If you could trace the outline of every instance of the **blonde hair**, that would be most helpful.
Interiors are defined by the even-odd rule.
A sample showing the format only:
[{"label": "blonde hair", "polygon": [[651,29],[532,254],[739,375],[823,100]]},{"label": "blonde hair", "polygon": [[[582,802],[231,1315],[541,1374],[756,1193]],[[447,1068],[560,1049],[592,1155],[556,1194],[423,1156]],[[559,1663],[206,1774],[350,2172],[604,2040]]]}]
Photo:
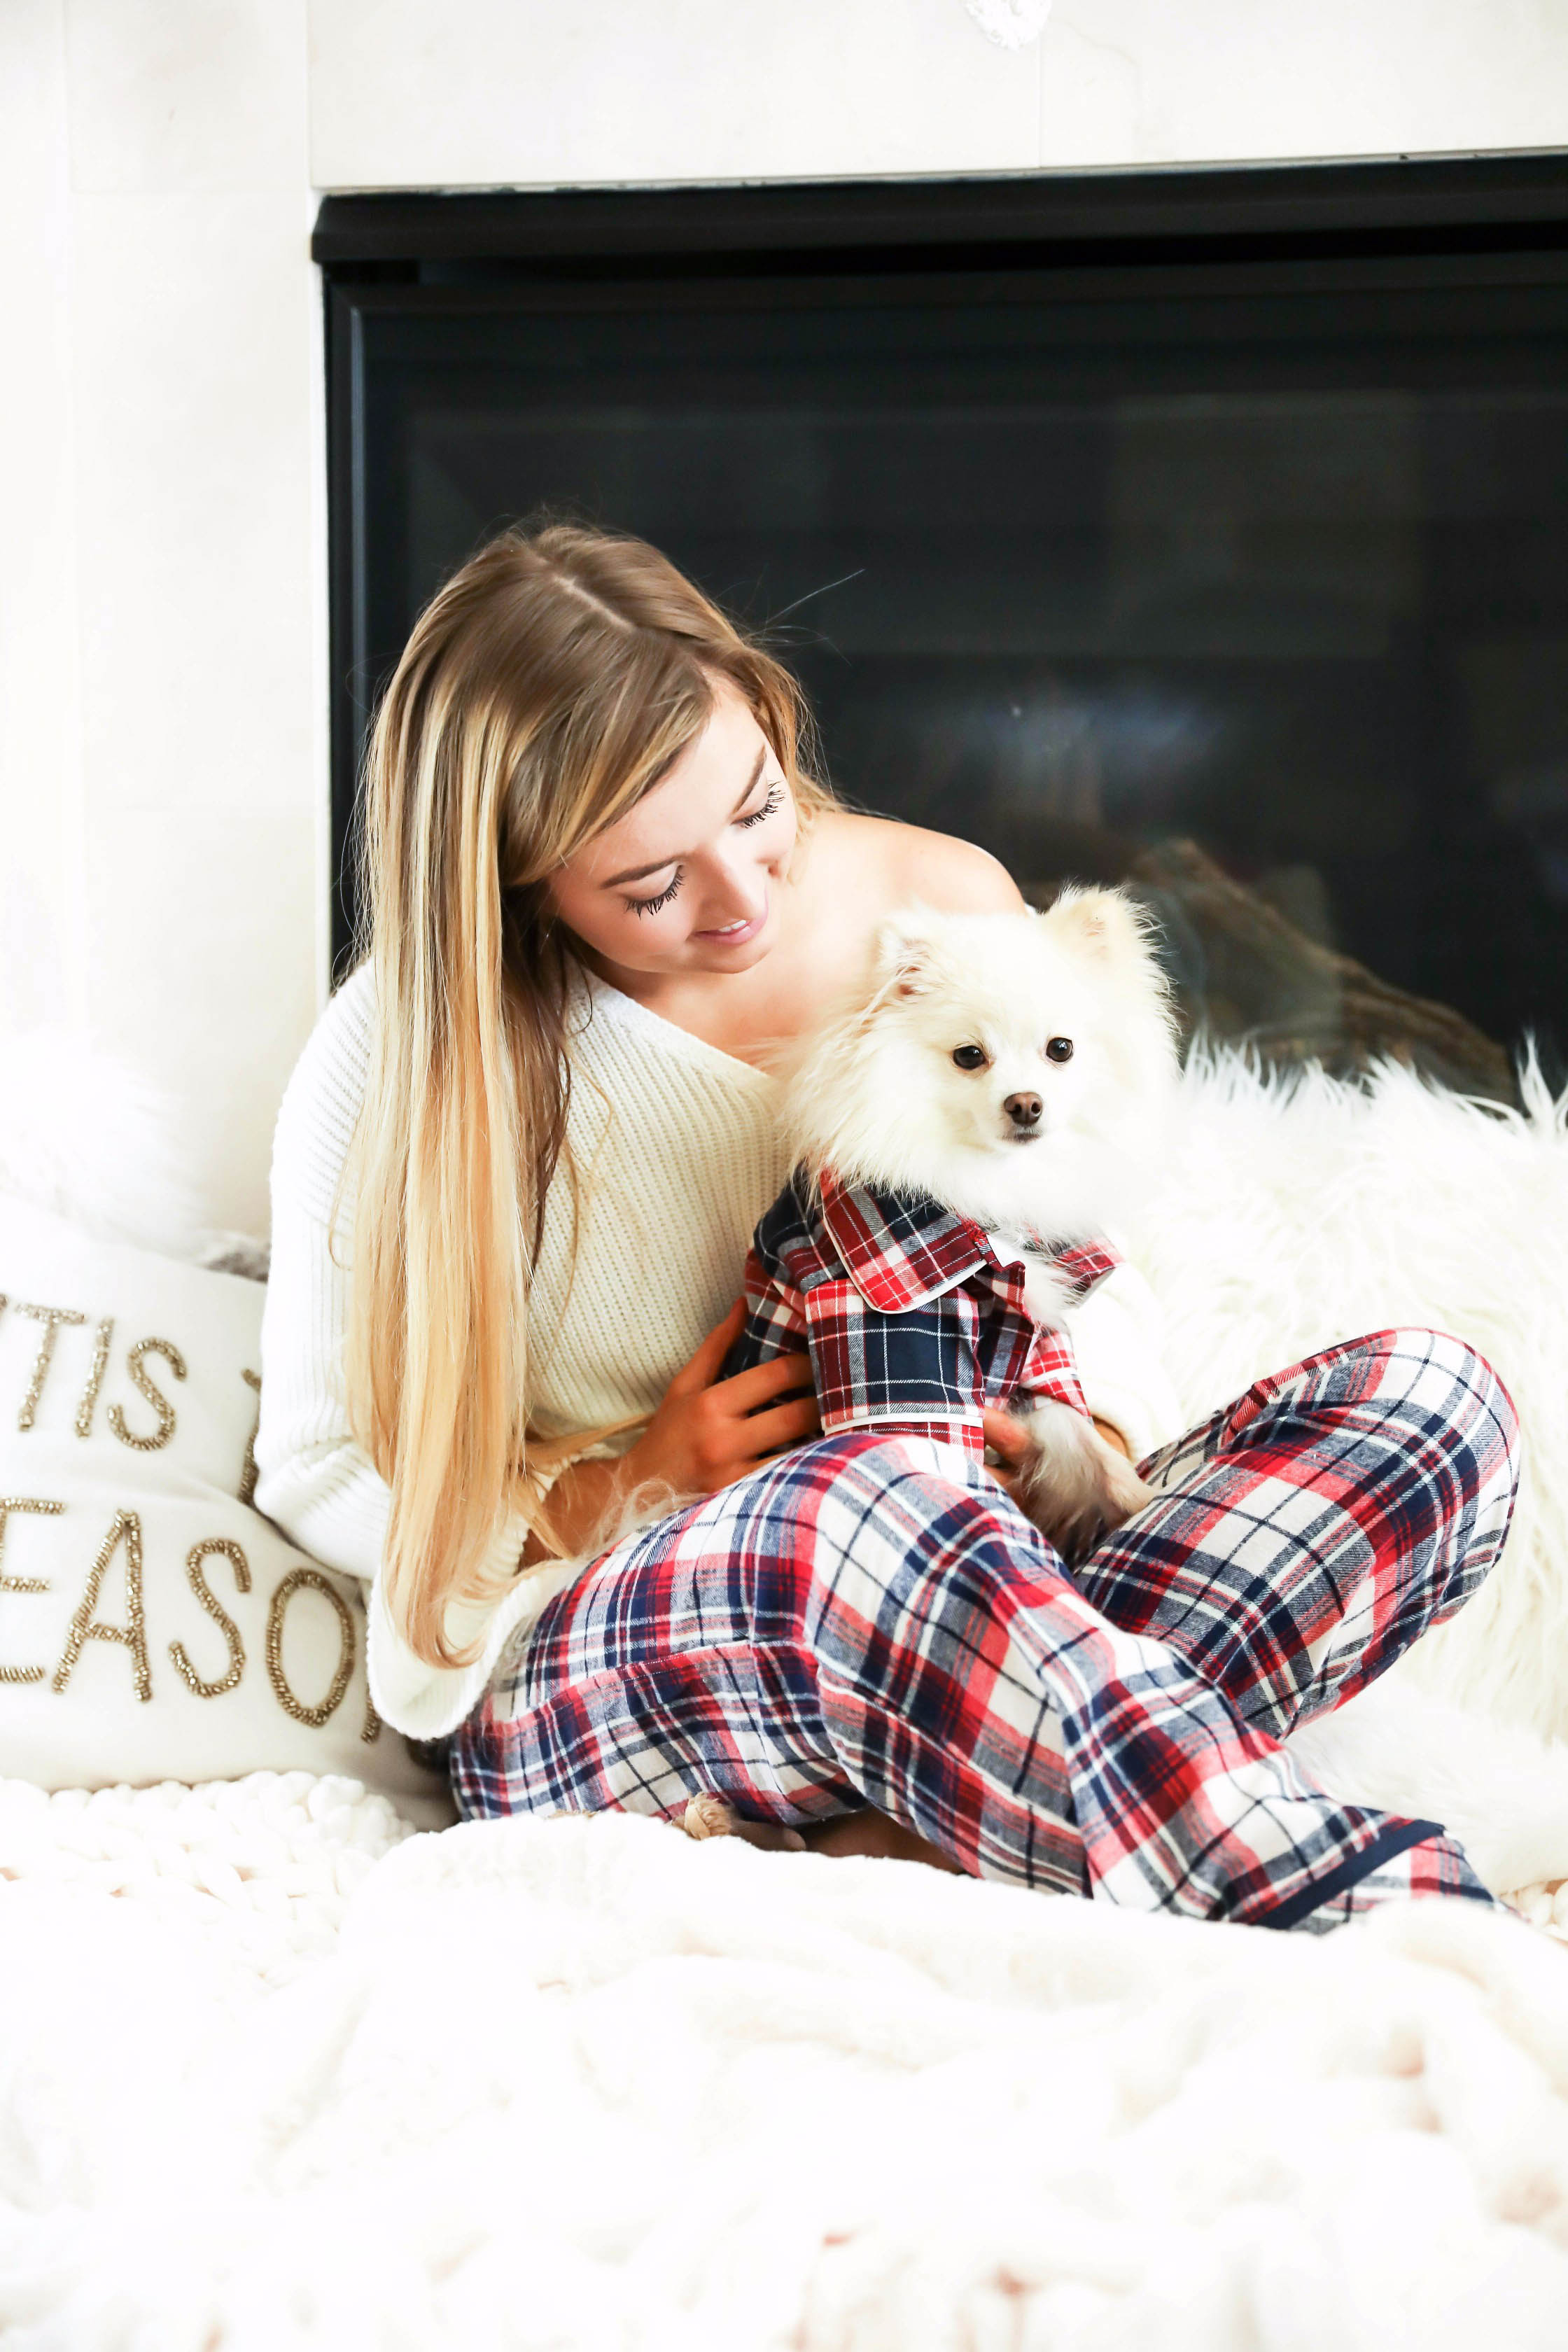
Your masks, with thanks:
[{"label": "blonde hair", "polygon": [[350,1427],[393,1492],[382,1570],[388,1614],[405,1644],[428,1665],[467,1665],[479,1651],[449,1643],[445,1613],[452,1598],[486,1609],[513,1578],[484,1571],[504,1514],[521,1508],[549,1549],[561,1549],[539,1490],[541,1473],[584,1440],[542,1443],[530,1430],[528,1298],[551,1182],[561,1173],[579,1186],[567,1139],[572,1078],[565,1024],[575,961],[572,939],[547,905],[546,877],[649,792],[707,723],[721,679],[742,694],[791,783],[805,828],[833,796],[811,772],[809,709],[791,673],[644,541],[572,522],[549,521],[500,533],[452,575],[421,614],[378,708],[366,752],[359,858],[359,961],[373,964],[376,1013],[366,1094],[355,1134],[353,1278],[344,1371]]}]

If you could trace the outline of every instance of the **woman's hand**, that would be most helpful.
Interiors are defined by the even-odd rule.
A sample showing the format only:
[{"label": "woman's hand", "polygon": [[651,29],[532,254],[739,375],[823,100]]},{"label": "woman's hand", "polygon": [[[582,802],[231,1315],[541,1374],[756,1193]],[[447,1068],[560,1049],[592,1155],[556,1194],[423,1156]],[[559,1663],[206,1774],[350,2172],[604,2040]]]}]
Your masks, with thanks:
[{"label": "woman's hand", "polygon": [[[744,1322],[744,1300],[739,1300],[673,1379],[641,1436],[620,1456],[611,1461],[578,1461],[561,1475],[551,1492],[550,1513],[558,1545],[572,1554],[595,1542],[620,1500],[643,1480],[660,1479],[681,1496],[704,1496],[748,1474],[762,1459],[820,1433],[820,1417],[811,1382],[809,1358],[803,1352],[785,1354],[721,1381],[715,1377]],[[536,1531],[526,1539],[518,1562],[521,1570],[555,1556]]]},{"label": "woman's hand", "polygon": [[999,1457],[996,1463],[986,1465],[1014,1501],[1022,1507],[1020,1491],[1021,1473],[1030,1449],[1026,1432],[1022,1424],[1002,1408],[985,1407],[982,1411],[983,1432],[985,1447]]},{"label": "woman's hand", "polygon": [[644,1478],[662,1478],[679,1494],[704,1496],[749,1474],[763,1459],[821,1433],[820,1415],[811,1382],[809,1358],[802,1351],[773,1358],[722,1381],[717,1377],[724,1358],[744,1326],[745,1306],[741,1298],[672,1380],[643,1434],[622,1458],[626,1486]]}]

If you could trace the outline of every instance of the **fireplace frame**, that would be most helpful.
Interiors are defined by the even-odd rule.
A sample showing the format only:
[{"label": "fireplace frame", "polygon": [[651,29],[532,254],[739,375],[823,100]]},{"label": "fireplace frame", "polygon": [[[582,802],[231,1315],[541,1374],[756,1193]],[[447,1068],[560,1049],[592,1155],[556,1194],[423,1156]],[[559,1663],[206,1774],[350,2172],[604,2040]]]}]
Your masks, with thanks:
[{"label": "fireplace frame", "polygon": [[528,301],[530,288],[557,307],[577,289],[598,308],[657,278],[675,295],[683,280],[710,299],[716,281],[763,286],[770,304],[837,278],[850,299],[858,283],[987,276],[1000,290],[1026,274],[1036,295],[1267,290],[1309,264],[1321,289],[1381,260],[1398,282],[1450,283],[1469,261],[1486,272],[1568,280],[1568,152],[1499,156],[875,181],[525,192],[329,195],[321,203],[310,249],[323,275],[326,331],[333,982],[347,966],[353,914],[350,863],[365,721],[389,655],[370,644],[367,551],[376,486],[366,458],[365,330],[373,321],[411,311],[455,317]]}]

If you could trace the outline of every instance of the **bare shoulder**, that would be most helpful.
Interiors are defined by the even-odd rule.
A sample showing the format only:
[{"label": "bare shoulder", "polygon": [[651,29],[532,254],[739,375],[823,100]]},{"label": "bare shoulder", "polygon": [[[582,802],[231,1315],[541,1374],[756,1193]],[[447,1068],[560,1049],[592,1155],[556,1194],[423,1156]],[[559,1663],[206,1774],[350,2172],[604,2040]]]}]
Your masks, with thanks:
[{"label": "bare shoulder", "polygon": [[974,843],[923,828],[898,824],[889,828],[893,836],[889,854],[899,897],[918,899],[942,911],[955,913],[1018,912],[1026,904],[1012,877],[998,859]]},{"label": "bare shoulder", "polygon": [[945,912],[1017,912],[1026,903],[1002,862],[976,844],[942,833],[889,820],[845,812],[839,816],[844,848],[875,888],[875,896],[884,909],[917,900]]}]

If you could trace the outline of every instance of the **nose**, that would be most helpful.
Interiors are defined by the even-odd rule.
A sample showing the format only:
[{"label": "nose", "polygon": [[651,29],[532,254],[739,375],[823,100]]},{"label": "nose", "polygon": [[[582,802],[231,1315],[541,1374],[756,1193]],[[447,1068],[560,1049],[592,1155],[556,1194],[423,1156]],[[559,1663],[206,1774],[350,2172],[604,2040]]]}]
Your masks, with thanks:
[{"label": "nose", "polygon": [[1004,1100],[1003,1109],[1018,1130],[1026,1131],[1037,1126],[1040,1118],[1043,1108],[1041,1099],[1036,1093],[1013,1093]]}]

